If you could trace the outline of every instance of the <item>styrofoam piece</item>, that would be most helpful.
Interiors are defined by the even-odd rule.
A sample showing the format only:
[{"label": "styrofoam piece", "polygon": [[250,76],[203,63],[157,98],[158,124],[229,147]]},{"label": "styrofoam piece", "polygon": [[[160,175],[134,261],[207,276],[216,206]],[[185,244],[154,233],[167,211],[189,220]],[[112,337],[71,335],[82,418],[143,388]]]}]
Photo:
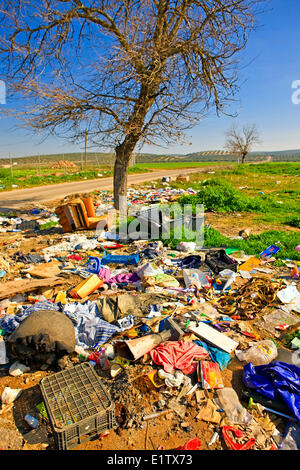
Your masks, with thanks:
[{"label": "styrofoam piece", "polygon": [[189,331],[193,333],[197,336],[205,340],[206,341],[230,354],[235,350],[239,343],[233,340],[224,334],[219,332],[214,328],[210,326],[205,323],[201,322],[197,327],[189,327]]}]

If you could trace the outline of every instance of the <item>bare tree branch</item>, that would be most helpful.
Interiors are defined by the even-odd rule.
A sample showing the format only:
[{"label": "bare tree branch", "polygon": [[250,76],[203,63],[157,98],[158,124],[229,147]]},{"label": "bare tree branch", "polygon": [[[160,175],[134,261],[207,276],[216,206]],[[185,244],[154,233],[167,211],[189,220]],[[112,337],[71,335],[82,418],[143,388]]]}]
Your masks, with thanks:
[{"label": "bare tree branch", "polygon": [[195,125],[204,114],[213,109],[218,113],[226,113],[238,89],[238,61],[240,52],[245,48],[249,34],[254,28],[259,7],[263,0],[0,0],[0,73],[7,81],[9,92],[8,100],[22,100],[22,111],[18,105],[14,115],[34,130],[53,133],[75,140],[81,139],[87,129],[93,141],[99,145],[115,148],[118,162],[115,169],[116,183],[122,180],[121,193],[125,194],[127,165],[136,145],[149,141],[158,144],[163,141],[167,144],[184,136],[184,131]]}]

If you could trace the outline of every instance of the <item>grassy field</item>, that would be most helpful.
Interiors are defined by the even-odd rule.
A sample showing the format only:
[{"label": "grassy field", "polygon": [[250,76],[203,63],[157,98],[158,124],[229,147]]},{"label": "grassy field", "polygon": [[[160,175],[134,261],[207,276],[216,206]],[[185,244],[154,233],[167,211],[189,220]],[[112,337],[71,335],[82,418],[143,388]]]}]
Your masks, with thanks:
[{"label": "grassy field", "polygon": [[[10,169],[4,168],[0,169],[0,191],[5,191],[9,190],[41,186],[66,182],[70,182],[109,177],[113,175],[113,171],[110,167],[104,166],[103,168],[95,169],[88,169],[79,171],[75,169],[54,169],[50,167],[43,168],[39,171],[32,169],[22,169],[14,168],[12,174]],[[129,168],[129,174],[140,173],[144,173],[152,170],[145,168],[140,168],[136,166]]]},{"label": "grassy field", "polygon": [[[270,164],[240,165],[234,165],[232,169],[216,169],[214,174],[204,173],[192,174],[188,182],[171,182],[171,188],[192,188],[198,193],[191,195],[184,195],[178,200],[182,204],[203,204],[205,209],[205,222],[207,226],[205,232],[205,246],[221,246],[234,247],[247,253],[257,255],[271,244],[279,244],[281,249],[277,256],[278,259],[292,259],[300,261],[300,253],[294,250],[300,242],[300,163],[268,163]],[[233,235],[238,235],[238,229],[250,228],[252,233],[249,238],[244,240],[232,239]],[[175,247],[179,240],[175,240],[171,237],[170,244]],[[156,188],[164,187],[161,182],[154,183]]]},{"label": "grassy field", "polygon": [[[183,168],[207,167],[224,165],[224,162],[154,162],[152,163],[139,163],[134,167],[141,169],[175,169],[180,168],[185,169]],[[226,166],[229,165],[233,165],[233,162],[226,162]]]},{"label": "grassy field", "polygon": [[233,165],[233,169],[216,169],[213,175],[205,173],[194,174],[190,176],[190,181],[185,183],[174,182],[170,185],[175,188],[192,188],[197,191],[197,195],[181,199],[185,203],[193,203],[204,204],[206,209],[224,213],[237,212],[252,212],[260,221],[293,226],[299,228],[300,208],[300,163],[268,163],[270,164],[246,165]]},{"label": "grassy field", "polygon": [[[13,189],[32,187],[67,182],[80,181],[86,179],[93,179],[112,176],[113,171],[110,165],[104,165],[98,168],[90,168],[79,170],[76,168],[52,168],[50,164],[38,169],[13,167],[12,171],[8,168],[0,168],[0,191],[5,191]],[[222,162],[210,163],[212,162],[177,162],[162,162],[158,163],[142,163],[129,167],[129,174],[143,173],[161,169],[167,169],[203,167],[217,166],[222,165]]]}]

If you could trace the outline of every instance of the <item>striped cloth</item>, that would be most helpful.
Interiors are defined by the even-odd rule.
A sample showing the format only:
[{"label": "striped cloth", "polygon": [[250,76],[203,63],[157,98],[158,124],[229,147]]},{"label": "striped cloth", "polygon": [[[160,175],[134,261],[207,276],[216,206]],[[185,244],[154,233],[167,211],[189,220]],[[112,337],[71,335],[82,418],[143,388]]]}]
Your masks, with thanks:
[{"label": "striped cloth", "polygon": [[[62,311],[73,323],[75,330],[76,344],[85,348],[91,348],[102,344],[109,340],[111,336],[118,332],[122,332],[124,328],[119,325],[114,325],[107,322],[103,319],[99,310],[96,302],[88,301],[82,303],[76,302],[64,305],[59,303],[43,302],[38,302],[31,306],[23,306],[20,313],[13,315],[6,315],[0,319],[0,328],[10,335],[29,315],[35,311],[43,309]],[[132,320],[128,323],[132,325]]]}]

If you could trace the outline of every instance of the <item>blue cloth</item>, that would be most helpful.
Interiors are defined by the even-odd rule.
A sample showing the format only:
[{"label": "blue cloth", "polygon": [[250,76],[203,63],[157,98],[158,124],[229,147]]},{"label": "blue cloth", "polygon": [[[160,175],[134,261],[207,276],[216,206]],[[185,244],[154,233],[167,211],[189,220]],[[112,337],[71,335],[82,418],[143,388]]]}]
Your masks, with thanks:
[{"label": "blue cloth", "polygon": [[179,267],[183,269],[198,269],[202,264],[202,260],[200,255],[189,255],[184,258],[175,260],[170,260]]},{"label": "blue cloth", "polygon": [[103,319],[96,302],[89,300],[83,303],[76,302],[64,305],[63,307],[63,311],[73,322],[75,329],[77,344],[86,348],[95,347],[104,343],[115,333],[122,331],[120,327],[107,322]]},{"label": "blue cloth", "polygon": [[299,421],[300,419],[300,367],[290,364],[278,361],[274,361],[267,365],[255,366],[251,362],[244,367],[243,374],[243,381],[246,387],[253,389],[272,400],[279,397],[283,400]]},{"label": "blue cloth", "polygon": [[220,349],[216,347],[209,345],[203,341],[195,340],[197,341],[193,341],[195,344],[206,349],[209,353],[212,361],[218,364],[221,370],[225,369],[228,365],[232,359],[231,355]]}]

